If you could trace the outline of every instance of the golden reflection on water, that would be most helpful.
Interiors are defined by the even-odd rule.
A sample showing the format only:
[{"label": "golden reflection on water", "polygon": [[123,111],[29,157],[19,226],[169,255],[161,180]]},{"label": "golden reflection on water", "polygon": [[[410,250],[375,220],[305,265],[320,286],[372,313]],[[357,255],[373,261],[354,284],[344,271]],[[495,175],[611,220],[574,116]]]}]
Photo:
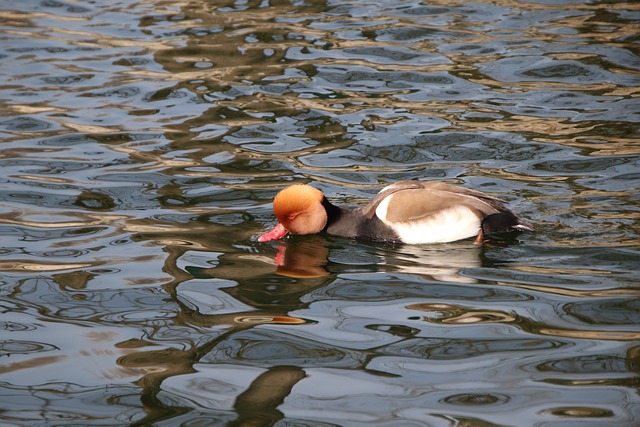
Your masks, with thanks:
[{"label": "golden reflection on water", "polygon": [[525,319],[512,313],[493,310],[487,310],[479,311],[461,306],[432,303],[419,303],[406,306],[407,310],[412,310],[436,313],[436,316],[424,316],[422,320],[435,324],[470,325],[474,324],[497,323],[513,324],[530,333],[567,338],[621,341],[635,341],[640,339],[640,332],[608,330],[601,330],[569,329],[553,327],[529,319]]},{"label": "golden reflection on water", "polygon": [[35,272],[58,271],[63,270],[87,268],[93,265],[91,264],[82,264],[74,263],[76,264],[68,263],[64,264],[56,263],[43,263],[23,261],[16,261],[0,262],[0,271],[14,271]]},{"label": "golden reflection on water", "polygon": [[635,341],[640,340],[640,332],[616,331],[611,331],[609,330],[605,331],[583,330],[571,330],[554,328],[550,329],[542,328],[536,332],[547,335],[583,339],[607,340],[622,341]]},{"label": "golden reflection on water", "polygon": [[438,312],[438,317],[425,317],[424,320],[434,323],[451,324],[468,324],[491,323],[509,323],[515,321],[516,317],[510,314],[504,312],[485,310],[486,311],[468,310],[460,306],[434,303],[416,303],[405,307],[410,310]]},{"label": "golden reflection on water", "polygon": [[56,364],[66,357],[64,356],[41,356],[39,357],[35,357],[26,361],[6,364],[0,366],[0,374],[5,374],[14,372],[26,369],[30,369],[35,367],[39,367]]}]

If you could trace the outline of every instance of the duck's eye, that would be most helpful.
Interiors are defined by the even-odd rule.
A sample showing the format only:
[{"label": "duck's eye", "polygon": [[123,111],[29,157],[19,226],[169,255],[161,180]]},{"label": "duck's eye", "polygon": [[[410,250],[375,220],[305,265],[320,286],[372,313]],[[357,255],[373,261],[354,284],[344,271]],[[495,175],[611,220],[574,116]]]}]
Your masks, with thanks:
[{"label": "duck's eye", "polygon": [[296,218],[297,214],[298,213],[293,213],[289,215],[288,218],[290,220],[292,220]]}]

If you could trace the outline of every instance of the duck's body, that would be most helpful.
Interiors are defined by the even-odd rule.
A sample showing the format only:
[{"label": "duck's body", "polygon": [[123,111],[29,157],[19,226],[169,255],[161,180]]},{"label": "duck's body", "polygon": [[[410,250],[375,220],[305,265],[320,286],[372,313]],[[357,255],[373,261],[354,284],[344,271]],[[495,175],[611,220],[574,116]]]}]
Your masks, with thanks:
[{"label": "duck's body", "polygon": [[264,242],[280,238],[287,234],[313,234],[324,230],[330,234],[344,237],[415,244],[451,242],[476,236],[476,242],[481,242],[485,234],[515,230],[532,230],[531,226],[520,220],[496,198],[481,192],[442,183],[415,181],[403,181],[384,187],[367,206],[354,209],[344,208],[332,205],[320,191],[307,185],[293,185],[282,190],[274,200],[274,211],[279,223],[272,231],[259,237],[259,241]]}]

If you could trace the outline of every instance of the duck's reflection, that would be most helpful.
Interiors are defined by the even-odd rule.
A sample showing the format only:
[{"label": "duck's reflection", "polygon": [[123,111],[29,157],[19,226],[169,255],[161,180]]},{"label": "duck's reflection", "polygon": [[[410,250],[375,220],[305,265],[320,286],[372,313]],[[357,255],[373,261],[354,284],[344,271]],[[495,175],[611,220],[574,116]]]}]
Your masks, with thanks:
[{"label": "duck's reflection", "polygon": [[365,271],[376,272],[381,271],[421,275],[428,280],[461,283],[472,283],[477,281],[460,273],[465,269],[482,267],[482,248],[469,242],[459,242],[429,246],[377,244],[360,243],[349,241],[347,245],[336,245],[334,253],[339,253],[339,262],[331,262],[329,247],[330,242],[322,236],[310,236],[308,237],[296,237],[276,243],[278,252],[274,259],[276,266],[275,273],[284,276],[302,278],[322,277],[331,274],[336,274],[353,271]]},{"label": "duck's reflection", "polygon": [[326,267],[328,261],[329,251],[327,241],[323,237],[317,236],[309,236],[311,237],[300,239],[295,239],[286,242],[278,241],[277,246],[278,252],[274,260],[277,266],[275,273],[284,276],[302,278],[322,277],[330,274]]},{"label": "duck's reflection", "polygon": [[[329,240],[323,236],[298,236],[273,244],[271,257],[246,252],[224,253],[211,268],[184,265],[182,257],[190,251],[179,246],[168,246],[166,268],[177,280],[164,288],[178,306],[172,325],[177,328],[194,328],[204,330],[211,338],[183,349],[175,348],[132,352],[118,359],[119,365],[144,372],[137,383],[143,390],[141,398],[148,415],[135,425],[146,425],[191,409],[177,407],[159,399],[163,381],[168,378],[197,372],[195,365],[216,350],[224,342],[234,339],[235,334],[260,325],[306,325],[314,322],[291,314],[305,309],[309,305],[307,295],[333,282],[338,274],[377,272],[419,274],[432,281],[467,282],[473,280],[460,274],[461,270],[481,266],[481,248],[468,242],[426,247],[380,245],[341,240]],[[273,366],[260,374],[242,391],[237,393],[233,407],[237,418],[229,425],[272,425],[284,417],[277,408],[295,385],[305,377],[305,371],[299,367]],[[200,302],[198,294],[209,299]],[[221,280],[229,286],[219,286]]]},{"label": "duck's reflection", "polygon": [[[168,246],[165,267],[176,279],[164,288],[178,306],[172,325],[177,331],[182,328],[206,330],[206,334],[213,337],[184,349],[168,348],[145,350],[130,348],[130,353],[119,358],[117,363],[121,366],[142,372],[143,376],[135,383],[142,388],[141,399],[147,416],[131,425],[148,425],[166,418],[172,418],[182,412],[189,412],[192,408],[182,408],[164,401],[159,396],[166,378],[197,372],[193,366],[239,332],[261,325],[305,325],[313,322],[288,314],[304,308],[309,304],[300,302],[305,295],[333,281],[325,267],[329,249],[321,240],[311,239],[300,246],[292,245],[279,251],[275,258],[281,265],[274,265],[271,258],[244,252],[228,253],[221,256],[216,266],[209,268],[183,265],[182,258],[193,247]],[[302,368],[275,366],[255,378],[247,388],[236,396],[233,408],[238,415],[230,425],[271,426],[283,417],[277,409],[294,385],[305,376]],[[204,285],[202,295],[209,299],[199,305],[198,296],[187,298],[184,290],[194,283]],[[153,334],[167,332],[167,326],[159,325]],[[215,286],[222,281],[230,285],[226,287]]]}]

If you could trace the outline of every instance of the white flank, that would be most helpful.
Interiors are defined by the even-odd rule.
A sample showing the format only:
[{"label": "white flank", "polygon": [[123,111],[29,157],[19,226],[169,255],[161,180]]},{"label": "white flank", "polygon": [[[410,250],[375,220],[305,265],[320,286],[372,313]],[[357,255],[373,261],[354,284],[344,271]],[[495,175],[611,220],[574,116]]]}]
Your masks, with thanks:
[{"label": "white flank", "polygon": [[386,220],[387,209],[394,195],[391,195],[383,200],[376,209],[376,214],[384,223],[393,228],[403,242],[410,244],[433,243],[442,243],[460,240],[472,237],[477,235],[480,229],[481,223],[478,217],[468,208],[464,206],[455,206],[441,211],[429,218],[417,221],[403,222],[392,222]]}]

